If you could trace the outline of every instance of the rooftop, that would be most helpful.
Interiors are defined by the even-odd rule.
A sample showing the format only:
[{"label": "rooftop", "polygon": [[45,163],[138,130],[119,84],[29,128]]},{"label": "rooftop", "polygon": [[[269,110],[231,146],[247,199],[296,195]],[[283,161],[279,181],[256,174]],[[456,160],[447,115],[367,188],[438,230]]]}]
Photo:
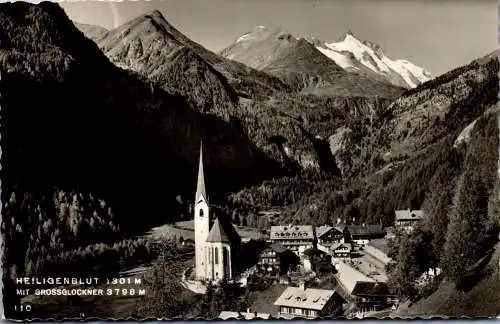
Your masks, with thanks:
[{"label": "rooftop", "polygon": [[368,277],[362,273],[348,265],[341,262],[336,265],[338,272],[336,276],[341,286],[345,288],[350,295],[355,296],[390,296],[392,295],[389,291],[387,284],[383,282],[378,282],[373,279]]},{"label": "rooftop", "polygon": [[373,283],[377,282],[374,279],[370,278],[359,271],[350,266],[343,262],[339,262],[336,266],[338,272],[336,276],[340,284],[346,289],[349,294],[352,294],[358,283],[368,282],[369,283]]},{"label": "rooftop", "polygon": [[271,226],[270,238],[276,240],[304,239],[314,239],[314,233],[312,225],[291,225],[287,226]]},{"label": "rooftop", "polygon": [[323,309],[329,300],[331,299],[335,292],[335,290],[316,289],[310,288],[304,289],[297,287],[288,287],[279,298],[275,301],[274,305],[278,306],[282,306],[306,309],[317,310],[319,311]]},{"label": "rooftop", "polygon": [[346,243],[339,242],[339,243],[334,244],[329,248],[333,251],[334,251],[340,248],[347,248],[350,252],[351,248],[351,245]]},{"label": "rooftop", "polygon": [[267,246],[268,249],[271,249],[277,253],[282,253],[286,251],[287,249],[282,245],[278,243],[272,243]]},{"label": "rooftop", "polygon": [[412,210],[408,209],[406,210],[397,210],[395,211],[396,219],[397,221],[402,220],[419,220],[423,218],[425,213],[421,210]]},{"label": "rooftop", "polygon": [[225,221],[225,219],[217,217],[214,222],[207,237],[206,242],[220,242],[232,244],[238,244],[241,239],[239,235],[236,231],[233,226],[229,221]]},{"label": "rooftop", "polygon": [[327,233],[328,231],[332,229],[332,226],[327,225],[323,225],[316,228],[316,233],[318,238]]},{"label": "rooftop", "polygon": [[382,225],[378,224],[377,225],[363,224],[353,224],[349,225],[341,224],[343,225],[339,225],[335,226],[336,229],[343,232],[345,228],[346,227],[347,227],[351,235],[355,236],[360,235],[375,235],[377,236],[382,235],[380,236],[385,235]]}]

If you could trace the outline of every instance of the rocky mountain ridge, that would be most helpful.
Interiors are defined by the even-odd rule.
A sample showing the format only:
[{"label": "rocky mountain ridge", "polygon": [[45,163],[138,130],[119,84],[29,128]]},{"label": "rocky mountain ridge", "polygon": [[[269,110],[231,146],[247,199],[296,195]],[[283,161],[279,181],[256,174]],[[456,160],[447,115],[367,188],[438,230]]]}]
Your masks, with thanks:
[{"label": "rocky mountain ridge", "polygon": [[350,31],[346,33],[335,42],[327,42],[312,38],[311,42],[316,48],[343,68],[348,71],[361,73],[381,78],[395,85],[407,88],[413,88],[422,83],[429,81],[432,77],[428,71],[414,64],[407,60],[402,59],[392,60],[385,54],[383,48],[379,45],[369,41],[362,41]]},{"label": "rocky mountain ridge", "polygon": [[319,93],[334,96],[394,96],[400,94],[402,90],[379,79],[356,73],[348,73],[333,60],[329,58],[303,38],[297,38],[282,28],[269,29],[259,26],[237,39],[233,44],[220,51],[221,56],[234,60],[276,76],[291,85],[293,89],[310,93]]}]

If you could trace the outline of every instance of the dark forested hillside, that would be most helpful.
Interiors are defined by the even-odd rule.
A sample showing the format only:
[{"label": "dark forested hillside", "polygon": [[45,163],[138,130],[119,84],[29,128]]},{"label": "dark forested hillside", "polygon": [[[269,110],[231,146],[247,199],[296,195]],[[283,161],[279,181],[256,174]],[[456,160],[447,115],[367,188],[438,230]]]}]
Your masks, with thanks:
[{"label": "dark forested hillside", "polygon": [[140,233],[155,224],[173,221],[188,210],[187,199],[194,193],[200,143],[203,139],[207,186],[213,197],[245,185],[259,183],[267,177],[284,175],[282,168],[258,149],[241,130],[213,115],[202,115],[185,97],[165,91],[140,75],[116,67],[104,56],[95,43],[85,37],[72,23],[57,3],[43,2],[37,5],[18,2],[0,5],[0,50],[2,125],[2,231],[5,247],[3,258],[4,300],[8,301],[4,306],[12,317],[12,307],[19,303],[13,283],[14,278],[25,275],[65,275],[116,274],[117,267],[127,262],[127,256],[138,262],[148,261],[149,254],[144,242],[126,240],[130,235]]},{"label": "dark forested hillside", "polygon": [[257,181],[267,176],[280,174],[279,167],[254,147],[238,129],[213,116],[203,115],[192,109],[183,97],[165,92],[139,77],[112,65],[93,42],[87,39],[78,31],[58,5],[46,2],[35,6],[24,3],[4,4],[0,8],[2,88],[2,176],[3,194],[7,195],[16,186],[28,190],[36,188],[51,188],[56,185],[69,190],[78,188],[104,196],[113,204],[127,201],[127,206],[116,206],[118,218],[123,217],[120,208],[127,211],[129,219],[139,214],[142,220],[153,218],[167,220],[173,217],[177,194],[192,193],[200,139],[204,140],[208,182],[213,192]]},{"label": "dark forested hillside", "polygon": [[[414,232],[399,237],[399,244],[395,244],[394,257],[397,262],[391,269],[390,277],[394,291],[404,299],[408,298],[412,301],[430,295],[439,285],[438,280],[444,277],[460,291],[468,291],[483,275],[480,260],[486,258],[498,240],[498,233],[500,226],[499,210],[498,151],[499,144],[498,109],[492,109],[479,118],[472,130],[468,144],[462,143],[458,149],[461,158],[452,163],[444,164],[438,168],[436,175],[429,184],[429,194],[426,200],[425,209],[428,215],[424,221]],[[442,269],[442,275],[426,287],[416,285],[415,280],[428,270],[437,268]]]}]

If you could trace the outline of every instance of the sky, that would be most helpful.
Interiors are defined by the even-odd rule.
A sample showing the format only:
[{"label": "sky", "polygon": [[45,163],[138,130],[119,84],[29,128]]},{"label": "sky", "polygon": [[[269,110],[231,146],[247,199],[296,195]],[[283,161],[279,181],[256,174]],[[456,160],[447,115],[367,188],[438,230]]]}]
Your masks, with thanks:
[{"label": "sky", "polygon": [[393,59],[406,59],[428,70],[436,76],[498,49],[498,4],[496,0],[158,0],[146,1],[74,1],[62,2],[61,5],[73,21],[101,26],[110,29],[118,26],[140,15],[156,9],[161,12],[169,23],[187,36],[209,49],[216,52],[233,43],[236,39],[256,26],[261,25],[268,27],[282,27],[297,37],[314,37],[327,41],[335,41],[344,33],[350,30],[362,40],[367,40],[381,45],[387,55]]}]

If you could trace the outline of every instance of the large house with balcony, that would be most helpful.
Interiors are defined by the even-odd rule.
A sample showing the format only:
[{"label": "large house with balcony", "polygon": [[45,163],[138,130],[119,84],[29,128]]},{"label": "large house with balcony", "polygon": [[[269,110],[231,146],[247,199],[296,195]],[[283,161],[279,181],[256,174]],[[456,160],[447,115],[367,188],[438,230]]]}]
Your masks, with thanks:
[{"label": "large house with balcony", "polygon": [[323,225],[316,228],[316,237],[317,235],[318,244],[320,244],[327,247],[332,245],[335,244],[343,242],[344,238],[344,233],[340,230],[338,228],[327,225]]},{"label": "large house with balcony", "polygon": [[341,309],[342,305],[345,301],[337,294],[335,290],[331,290],[306,288],[302,285],[301,287],[288,287],[275,302],[274,305],[279,307],[279,318],[289,318],[300,317],[308,319],[312,319],[325,316],[335,316],[336,310]]},{"label": "large house with balcony", "polygon": [[280,276],[286,274],[290,270],[295,270],[296,266],[300,264],[300,258],[293,252],[282,245],[278,243],[273,243],[269,245],[260,253],[256,268],[259,273],[270,276]]},{"label": "large house with balcony", "polygon": [[289,225],[287,226],[271,226],[270,237],[270,241],[273,243],[278,243],[289,249],[299,255],[299,250],[304,250],[316,247],[316,237],[313,225]]}]

